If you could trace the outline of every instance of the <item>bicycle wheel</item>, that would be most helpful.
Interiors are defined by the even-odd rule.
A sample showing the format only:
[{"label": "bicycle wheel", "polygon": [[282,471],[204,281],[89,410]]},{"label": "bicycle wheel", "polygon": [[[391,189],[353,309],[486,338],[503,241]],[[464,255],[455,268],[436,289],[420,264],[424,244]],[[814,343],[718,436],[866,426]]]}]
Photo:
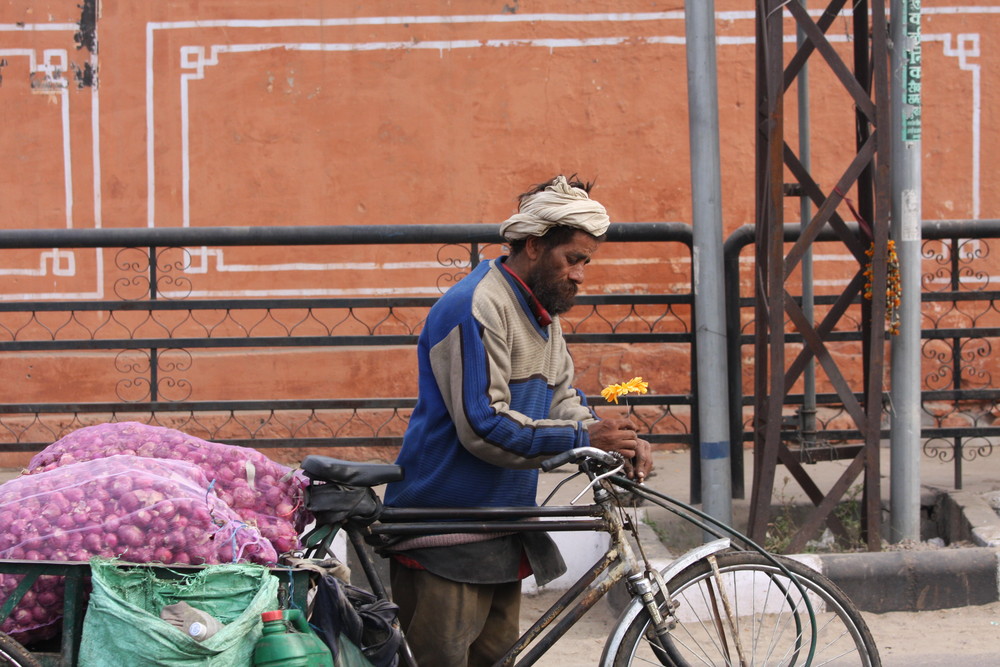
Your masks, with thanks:
[{"label": "bicycle wheel", "polygon": [[0,667],[41,667],[41,663],[33,657],[31,653],[15,640],[3,633],[0,633]]},{"label": "bicycle wheel", "polygon": [[615,667],[637,664],[674,665],[684,667],[689,665],[762,666],[823,666],[842,665],[880,667],[876,645],[860,613],[839,588],[823,575],[795,561],[781,557],[780,562],[797,578],[808,595],[813,611],[811,616],[800,590],[788,575],[762,555],[754,552],[734,552],[717,556],[717,574],[708,560],[697,561],[666,584],[678,606],[674,615],[677,625],[670,631],[665,652],[656,641],[648,613],[643,610],[631,622],[614,654]]}]

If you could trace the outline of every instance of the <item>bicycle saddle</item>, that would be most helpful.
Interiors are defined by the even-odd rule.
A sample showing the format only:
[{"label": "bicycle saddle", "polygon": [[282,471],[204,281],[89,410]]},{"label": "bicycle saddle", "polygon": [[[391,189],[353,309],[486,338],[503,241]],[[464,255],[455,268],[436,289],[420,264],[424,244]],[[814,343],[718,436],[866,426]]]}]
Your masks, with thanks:
[{"label": "bicycle saddle", "polygon": [[403,479],[403,468],[395,464],[361,463],[341,460],[326,456],[316,455],[309,455],[302,462],[301,467],[308,478],[353,486],[370,487],[401,480]]}]

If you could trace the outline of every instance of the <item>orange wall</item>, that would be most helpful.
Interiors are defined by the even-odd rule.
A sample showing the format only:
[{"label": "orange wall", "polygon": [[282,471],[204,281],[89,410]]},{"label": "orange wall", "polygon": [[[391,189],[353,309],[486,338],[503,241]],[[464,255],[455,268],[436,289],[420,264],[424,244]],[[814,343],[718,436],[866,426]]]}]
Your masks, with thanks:
[{"label": "orange wall", "polygon": [[[4,228],[95,227],[496,222],[511,212],[514,193],[556,171],[576,171],[599,182],[597,193],[618,221],[690,221],[684,28],[677,2],[422,2],[417,13],[412,2],[292,2],[248,0],[238,3],[180,1],[100,3],[96,33],[97,55],[75,46],[80,1],[13,0],[0,9],[4,65],[0,91],[4,112],[3,154],[13,166],[3,172]],[[996,216],[1000,203],[992,178],[998,154],[996,112],[999,15],[990,1],[924,3],[924,211],[927,218]],[[753,220],[753,2],[720,0],[716,2],[725,219],[728,228]],[[852,110],[825,67],[811,67],[813,163],[822,184],[841,172],[850,153]],[[73,72],[91,64],[98,71],[98,86],[79,88]],[[795,101],[790,93],[786,109],[793,146]],[[840,18],[830,33],[847,35],[846,19]],[[975,167],[979,172],[978,192],[972,192]]]},{"label": "orange wall", "polygon": [[[5,129],[0,135],[0,228],[106,228],[241,225],[399,224],[500,222],[514,209],[516,193],[559,172],[576,172],[599,183],[594,192],[618,222],[691,221],[683,3],[642,0],[575,2],[570,0],[309,2],[167,0],[99,3],[95,30],[80,25],[82,0],[11,0],[0,7],[0,101]],[[1000,190],[993,175],[1000,165],[1000,15],[993,1],[923,1],[923,218],[994,218],[1000,216]],[[439,293],[432,251],[389,247],[314,250],[202,249],[188,275],[196,295],[234,297],[283,293],[341,296]],[[754,2],[716,0],[724,223],[727,233],[754,218]],[[0,299],[114,298],[115,252],[7,252],[0,261]],[[829,188],[853,157],[853,110],[829,70],[817,62],[810,70],[813,172],[820,184]],[[594,264],[588,290],[600,292],[688,291],[689,259],[657,248],[637,245],[610,250]],[[834,247],[818,261],[819,292],[839,290],[856,268]],[[849,20],[841,16],[830,31],[839,52],[849,59]],[[615,368],[594,371],[595,359],[580,368],[592,384],[621,380]],[[788,142],[797,145],[795,88],[786,99]],[[36,375],[27,395],[44,396],[54,386]],[[96,35],[96,53],[77,46]],[[88,371],[87,383],[100,387],[100,378]],[[96,85],[87,85],[87,71],[96,71]],[[60,383],[59,393],[73,393],[73,386]],[[403,394],[414,377],[402,375]],[[19,364],[17,379],[31,377]],[[788,202],[791,222],[798,203]]]}]

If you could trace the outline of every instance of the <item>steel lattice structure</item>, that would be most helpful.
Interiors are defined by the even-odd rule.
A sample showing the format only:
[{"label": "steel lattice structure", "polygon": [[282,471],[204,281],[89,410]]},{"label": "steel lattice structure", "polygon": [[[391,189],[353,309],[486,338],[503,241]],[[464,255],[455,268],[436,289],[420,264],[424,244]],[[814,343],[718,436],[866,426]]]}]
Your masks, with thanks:
[{"label": "steel lattice structure", "polygon": [[[890,140],[888,31],[885,0],[862,0],[845,7],[845,0],[834,0],[814,19],[797,0],[757,0],[756,226],[754,427],[755,462],[750,521],[750,536],[761,541],[766,532],[777,464],[783,464],[816,506],[794,537],[789,550],[798,551],[826,522],[836,534],[844,529],[832,512],[859,475],[864,479],[863,519],[868,549],[875,550],[880,546],[879,442],[882,407],[888,243],[890,202],[889,155]],[[855,153],[833,186],[825,189],[814,179],[785,138],[784,97],[807,62],[829,67],[846,92],[855,117]],[[801,456],[782,436],[784,401],[809,364],[814,362],[821,368],[864,440],[862,446],[826,448],[827,456],[851,460],[840,479],[824,494],[811,479]],[[831,228],[859,265],[836,302],[816,322],[804,314],[801,300],[794,297],[788,282],[821,231]],[[841,368],[827,346],[831,333],[851,305],[862,304],[863,386],[851,386],[852,373]],[[789,196],[809,198],[816,208],[797,241],[786,251],[783,231],[785,198]],[[845,62],[826,35],[837,19],[852,26],[853,62]],[[860,225],[853,231],[838,212],[852,190],[857,201],[856,216]],[[784,39],[787,30],[800,30],[805,38],[786,63]],[[788,335],[795,333],[804,341],[798,354],[789,354]],[[865,300],[862,294],[869,279],[872,298]],[[873,269],[869,278],[865,273],[869,261]]]}]

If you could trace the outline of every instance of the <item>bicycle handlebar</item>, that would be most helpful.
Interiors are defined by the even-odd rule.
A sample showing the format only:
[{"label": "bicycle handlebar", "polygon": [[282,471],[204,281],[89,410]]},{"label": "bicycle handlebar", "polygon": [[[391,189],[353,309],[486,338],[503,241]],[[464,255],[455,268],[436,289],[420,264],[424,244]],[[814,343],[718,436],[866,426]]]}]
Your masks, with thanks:
[{"label": "bicycle handlebar", "polygon": [[568,450],[557,455],[542,462],[541,467],[543,471],[548,472],[571,462],[578,462],[584,459],[594,459],[608,466],[613,467],[620,465],[621,460],[612,453],[593,447],[582,447]]}]

